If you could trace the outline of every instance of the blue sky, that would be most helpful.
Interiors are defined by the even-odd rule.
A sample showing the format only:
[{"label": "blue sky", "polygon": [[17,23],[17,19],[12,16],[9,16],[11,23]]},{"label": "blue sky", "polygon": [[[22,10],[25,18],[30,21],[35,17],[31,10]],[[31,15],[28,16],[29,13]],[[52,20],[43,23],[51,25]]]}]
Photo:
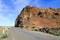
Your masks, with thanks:
[{"label": "blue sky", "polygon": [[17,16],[25,6],[29,5],[32,6],[36,6],[40,8],[50,8],[48,7],[55,8],[60,8],[60,0],[0,0],[0,26],[14,26],[15,20]]}]

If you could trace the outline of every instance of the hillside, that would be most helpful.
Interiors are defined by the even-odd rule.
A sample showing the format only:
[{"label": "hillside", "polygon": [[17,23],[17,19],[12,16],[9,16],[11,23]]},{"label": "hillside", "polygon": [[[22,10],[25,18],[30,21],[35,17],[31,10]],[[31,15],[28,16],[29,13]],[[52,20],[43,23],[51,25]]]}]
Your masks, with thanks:
[{"label": "hillside", "polygon": [[32,30],[32,28],[35,28],[37,30],[43,28],[60,28],[60,8],[52,9],[54,8],[40,8],[42,9],[35,7],[37,6],[31,6],[33,7],[27,6],[24,8],[23,9],[16,19],[15,23],[15,27],[21,27],[28,30]]}]

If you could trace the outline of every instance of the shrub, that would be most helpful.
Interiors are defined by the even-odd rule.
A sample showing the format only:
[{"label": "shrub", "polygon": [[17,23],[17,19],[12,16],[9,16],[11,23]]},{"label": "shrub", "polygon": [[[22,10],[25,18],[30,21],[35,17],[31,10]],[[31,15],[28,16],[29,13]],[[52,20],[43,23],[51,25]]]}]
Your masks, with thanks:
[{"label": "shrub", "polygon": [[46,28],[48,27],[40,29],[39,30],[39,31],[48,33],[53,35],[60,36],[60,28]]},{"label": "shrub", "polygon": [[4,39],[8,37],[8,35],[6,33],[1,35],[1,39]]}]

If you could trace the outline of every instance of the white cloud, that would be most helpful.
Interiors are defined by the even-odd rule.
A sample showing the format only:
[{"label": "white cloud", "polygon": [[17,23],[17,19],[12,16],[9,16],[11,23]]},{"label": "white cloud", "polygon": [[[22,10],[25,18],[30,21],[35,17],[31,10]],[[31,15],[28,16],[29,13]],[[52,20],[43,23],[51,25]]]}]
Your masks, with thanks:
[{"label": "white cloud", "polygon": [[[13,25],[15,20],[15,18],[22,9],[23,7],[29,4],[29,0],[10,0],[14,3],[11,3],[14,5],[15,9],[10,9],[8,5],[4,4],[2,0],[0,0],[0,25]],[[14,15],[14,13],[15,13],[15,14]],[[16,14],[17,14],[17,15],[16,16]]]},{"label": "white cloud", "polygon": [[[3,3],[2,0],[0,0],[0,25],[11,25],[13,24],[9,24],[12,22],[10,18],[8,18],[12,16],[12,14],[10,14],[10,10],[8,6]],[[12,10],[11,9],[11,11],[12,11]],[[7,16],[6,17],[6,15],[7,15]]]},{"label": "white cloud", "polygon": [[28,5],[29,5],[30,0],[15,0],[13,4],[14,4],[16,10],[20,11],[21,9],[22,11],[22,8]]},{"label": "white cloud", "polygon": [[8,11],[7,8],[7,6],[3,4],[1,0],[0,1],[0,19],[6,18],[2,15],[2,14],[7,11]]},{"label": "white cloud", "polygon": [[8,14],[9,17],[13,17],[13,15],[12,14]]},{"label": "white cloud", "polygon": [[[2,0],[0,0],[0,25],[2,21],[3,24],[1,25],[5,25],[5,24],[9,25],[13,25],[16,17],[20,12],[23,8],[24,7],[31,4],[30,3],[31,0],[11,0],[12,3],[15,8],[13,10],[12,8],[14,7],[10,8],[8,7],[12,5],[8,5],[4,4]],[[36,5],[38,5],[38,1],[36,2],[36,0],[32,3],[36,3]],[[4,24],[4,22],[5,22],[5,23]]]},{"label": "white cloud", "polygon": [[4,16],[1,14],[0,15],[0,25],[2,26],[13,25],[9,23],[11,23],[11,22],[9,18]]},{"label": "white cloud", "polygon": [[0,21],[5,21],[9,20],[9,19],[1,14],[0,15]]}]

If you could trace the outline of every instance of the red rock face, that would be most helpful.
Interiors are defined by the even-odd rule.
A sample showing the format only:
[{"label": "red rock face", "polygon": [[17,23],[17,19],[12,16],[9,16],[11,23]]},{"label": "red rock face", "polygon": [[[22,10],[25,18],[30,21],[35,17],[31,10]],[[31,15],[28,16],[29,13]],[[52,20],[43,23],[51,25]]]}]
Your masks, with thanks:
[{"label": "red rock face", "polygon": [[44,27],[53,28],[60,27],[60,9],[58,8],[59,9],[46,8],[40,9],[34,6],[33,7],[27,6],[24,8],[23,9],[16,19],[15,26],[16,27],[24,27],[22,28],[31,30],[32,27],[34,27],[38,29],[41,28],[46,28]]}]

